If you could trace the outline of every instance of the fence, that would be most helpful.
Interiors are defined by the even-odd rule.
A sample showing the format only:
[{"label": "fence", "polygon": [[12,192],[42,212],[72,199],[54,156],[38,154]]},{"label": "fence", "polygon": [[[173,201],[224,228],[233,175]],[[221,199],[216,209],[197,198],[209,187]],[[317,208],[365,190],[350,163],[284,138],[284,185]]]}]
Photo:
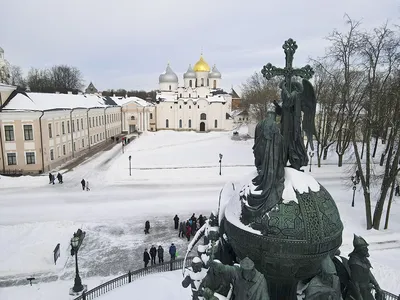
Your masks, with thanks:
[{"label": "fence", "polygon": [[[140,269],[132,272],[129,271],[128,273],[102,284],[88,291],[83,293],[78,297],[73,300],[91,300],[100,296],[116,288],[129,283],[137,279],[151,274],[170,271],[182,269],[183,267],[184,259],[176,259],[175,261],[169,262],[162,264],[155,265],[145,268]],[[186,267],[190,266],[192,261],[193,257],[188,257],[185,265]]]},{"label": "fence", "polygon": [[400,295],[397,296],[389,292],[382,290],[383,298],[383,300],[400,300]]}]

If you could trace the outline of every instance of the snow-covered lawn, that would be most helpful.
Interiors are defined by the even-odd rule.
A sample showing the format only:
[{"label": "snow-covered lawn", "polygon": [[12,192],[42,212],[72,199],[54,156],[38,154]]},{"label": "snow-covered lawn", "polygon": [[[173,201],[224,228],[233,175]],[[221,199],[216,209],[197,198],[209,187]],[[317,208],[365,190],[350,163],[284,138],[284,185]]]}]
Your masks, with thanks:
[{"label": "snow-covered lawn", "polygon": [[[11,178],[0,177],[0,284],[0,299],[23,299],[24,292],[41,295],[31,299],[69,299],[68,290],[73,283],[74,263],[69,253],[68,245],[73,232],[81,227],[87,234],[79,254],[79,263],[83,281],[90,289],[109,278],[142,267],[142,255],[144,248],[161,244],[167,252],[169,246],[173,241],[177,246],[179,256],[183,256],[188,242],[178,237],[178,233],[173,228],[173,218],[176,213],[182,220],[190,217],[192,213],[209,215],[210,211],[217,209],[219,192],[226,182],[238,183],[254,170],[253,165],[252,141],[232,141],[230,133],[203,133],[163,131],[154,133],[146,133],[126,147],[123,154],[120,144],[108,151],[101,153],[64,175],[64,185],[49,185],[47,176]],[[365,212],[361,193],[357,190],[355,207],[351,208],[352,191],[349,185],[349,165],[342,168],[335,167],[334,152],[322,168],[312,167],[312,175],[326,187],[336,201],[345,227],[343,238],[342,254],[346,255],[351,251],[353,233],[364,236],[370,244],[370,252],[375,274],[383,288],[394,293],[400,293],[400,217],[399,198],[393,203],[389,231],[365,230]],[[61,243],[61,255],[56,265],[53,261],[53,250],[57,243]],[[32,276],[38,278],[39,283],[32,286],[11,286],[27,282],[26,278]],[[91,192],[83,192],[79,184],[82,178],[90,182]],[[144,223],[148,219],[151,223],[151,235],[143,235]],[[221,177],[219,173],[219,153],[223,153]],[[132,155],[132,176],[129,176],[129,159]],[[169,281],[169,275],[159,275],[162,281]],[[129,285],[133,289],[140,282]]]}]

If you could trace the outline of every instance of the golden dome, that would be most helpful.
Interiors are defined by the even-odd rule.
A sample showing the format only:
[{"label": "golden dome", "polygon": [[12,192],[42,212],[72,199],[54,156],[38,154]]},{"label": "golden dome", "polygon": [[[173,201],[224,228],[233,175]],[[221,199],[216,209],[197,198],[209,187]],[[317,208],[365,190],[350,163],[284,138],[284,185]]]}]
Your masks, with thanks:
[{"label": "golden dome", "polygon": [[210,67],[205,60],[204,60],[202,55],[201,54],[199,61],[194,65],[193,70],[196,72],[210,72]]}]

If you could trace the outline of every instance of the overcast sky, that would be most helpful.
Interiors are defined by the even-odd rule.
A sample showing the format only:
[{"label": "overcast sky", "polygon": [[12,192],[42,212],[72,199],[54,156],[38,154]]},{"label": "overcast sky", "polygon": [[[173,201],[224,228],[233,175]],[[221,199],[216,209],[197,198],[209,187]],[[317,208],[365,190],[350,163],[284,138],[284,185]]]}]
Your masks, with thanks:
[{"label": "overcast sky", "polygon": [[205,60],[211,65],[216,64],[222,75],[224,88],[238,87],[246,78],[269,62],[280,66],[284,65],[283,42],[290,37],[296,40],[299,47],[295,56],[295,65],[300,66],[306,64],[309,58],[323,55],[327,42],[323,39],[334,29],[345,30],[344,13],[348,14],[352,19],[361,20],[365,28],[379,26],[387,20],[399,24],[400,4],[397,0],[259,0],[46,0],[0,0],[1,13],[0,20],[0,45],[5,51],[6,59],[12,64],[21,66],[26,73],[30,67],[44,68],[57,64],[68,64],[81,69],[87,85],[91,80],[99,90],[117,88],[150,90],[158,88],[158,75],[164,71],[168,60],[182,83],[182,76],[189,64],[198,61],[202,48]]}]

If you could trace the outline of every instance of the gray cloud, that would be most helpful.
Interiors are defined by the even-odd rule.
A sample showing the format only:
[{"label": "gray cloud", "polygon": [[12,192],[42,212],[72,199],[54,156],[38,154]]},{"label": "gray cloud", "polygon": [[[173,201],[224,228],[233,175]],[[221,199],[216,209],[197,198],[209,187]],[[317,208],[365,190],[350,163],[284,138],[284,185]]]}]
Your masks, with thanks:
[{"label": "gray cloud", "polygon": [[289,0],[283,2],[274,0],[208,0],[198,1],[176,0],[112,0],[12,0],[0,0],[3,15],[0,19],[0,46],[4,48],[6,57],[11,63],[22,66],[27,71],[31,66],[40,68],[62,63],[73,65],[81,69],[87,82],[92,81],[100,89],[115,88],[138,89],[157,89],[159,73],[163,72],[168,61],[179,75],[186,71],[189,63],[194,64],[198,59],[202,48],[206,61],[211,65],[215,63],[222,74],[224,87],[237,86],[255,71],[259,71],[267,61],[282,66],[284,57],[281,45],[289,36],[297,40],[299,47],[295,57],[296,65],[305,65],[310,57],[323,56],[327,41],[323,39],[335,28],[341,30],[345,28],[344,13],[355,19],[361,20],[365,28],[376,26],[386,21],[398,22],[399,5],[397,0],[339,0],[333,1],[309,0],[305,1]]}]

